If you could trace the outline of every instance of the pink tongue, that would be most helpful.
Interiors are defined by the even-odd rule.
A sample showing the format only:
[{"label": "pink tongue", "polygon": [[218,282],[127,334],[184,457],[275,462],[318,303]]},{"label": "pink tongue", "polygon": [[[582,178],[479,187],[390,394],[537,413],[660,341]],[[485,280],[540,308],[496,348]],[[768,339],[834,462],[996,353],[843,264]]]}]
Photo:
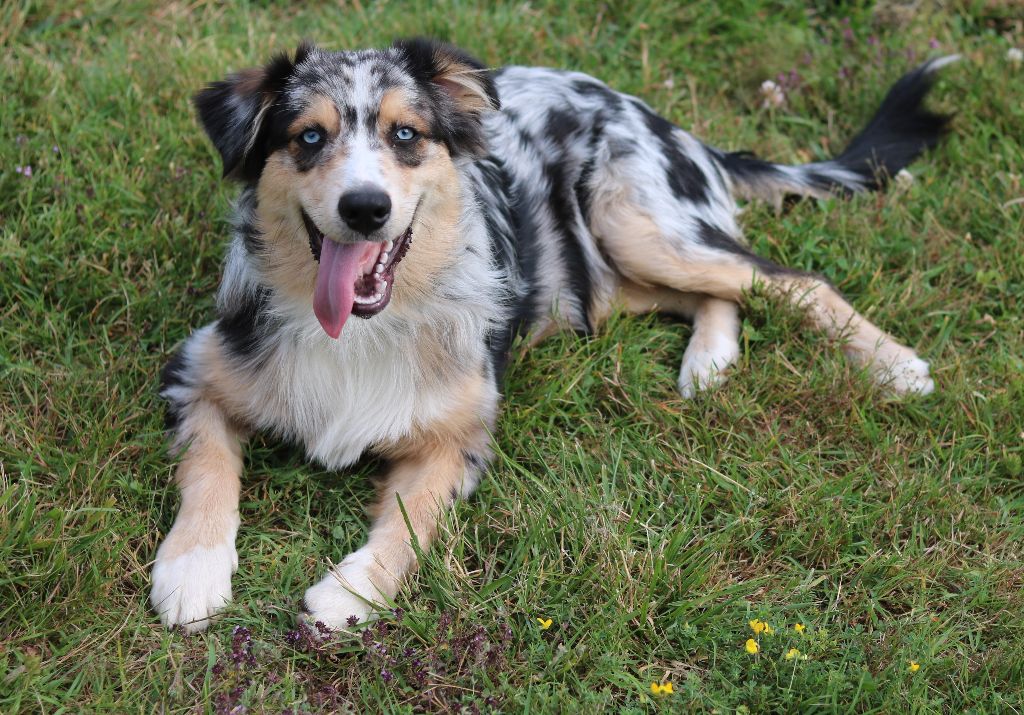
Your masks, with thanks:
[{"label": "pink tongue", "polygon": [[324,237],[320,258],[319,270],[316,281],[313,305],[315,314],[327,334],[332,338],[337,338],[352,310],[355,293],[354,285],[364,255],[371,244],[363,242],[343,245]]}]

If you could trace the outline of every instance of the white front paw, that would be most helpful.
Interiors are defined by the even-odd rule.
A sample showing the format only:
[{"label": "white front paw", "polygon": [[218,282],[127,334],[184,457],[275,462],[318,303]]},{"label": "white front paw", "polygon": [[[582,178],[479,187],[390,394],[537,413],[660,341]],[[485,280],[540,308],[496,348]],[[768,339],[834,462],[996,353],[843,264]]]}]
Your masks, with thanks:
[{"label": "white front paw", "polygon": [[237,553],[232,542],[212,547],[194,547],[170,559],[163,556],[168,550],[169,537],[159,549],[152,571],[151,604],[158,613],[164,625],[170,627],[181,625],[189,633],[204,630],[209,624],[209,618],[222,609],[231,599],[231,576],[237,568]]},{"label": "white front paw", "polygon": [[308,589],[303,598],[303,612],[299,615],[303,623],[312,629],[319,623],[336,630],[364,622],[375,612],[374,605],[386,600],[370,580],[370,568],[373,563],[373,554],[366,549],[361,549],[351,554],[318,583]]},{"label": "white front paw", "polygon": [[714,388],[726,380],[724,371],[739,358],[739,344],[734,340],[720,337],[710,342],[700,341],[696,343],[692,341],[684,353],[678,380],[678,389],[683,398],[693,398],[697,392]]}]

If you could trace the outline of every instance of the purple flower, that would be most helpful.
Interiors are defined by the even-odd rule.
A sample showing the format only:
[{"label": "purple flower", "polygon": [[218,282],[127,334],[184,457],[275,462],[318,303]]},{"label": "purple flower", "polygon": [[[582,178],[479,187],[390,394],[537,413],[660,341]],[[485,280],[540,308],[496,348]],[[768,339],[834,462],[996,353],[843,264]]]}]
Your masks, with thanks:
[{"label": "purple flower", "polygon": [[381,669],[380,673],[382,680],[386,683],[390,683],[394,678],[393,673],[385,668]]},{"label": "purple flower", "polygon": [[929,40],[929,46],[931,49],[935,49],[939,48],[940,44],[938,40],[934,37]]},{"label": "purple flower", "polygon": [[346,620],[347,625],[350,627],[354,627],[358,624],[359,620],[358,616],[354,615],[350,615]]},{"label": "purple flower", "polygon": [[871,46],[874,46],[878,44],[878,39],[876,36],[872,35],[867,38],[867,44]]},{"label": "purple flower", "polygon": [[15,172],[28,178],[32,177],[32,165],[19,166],[21,165],[15,167]]}]

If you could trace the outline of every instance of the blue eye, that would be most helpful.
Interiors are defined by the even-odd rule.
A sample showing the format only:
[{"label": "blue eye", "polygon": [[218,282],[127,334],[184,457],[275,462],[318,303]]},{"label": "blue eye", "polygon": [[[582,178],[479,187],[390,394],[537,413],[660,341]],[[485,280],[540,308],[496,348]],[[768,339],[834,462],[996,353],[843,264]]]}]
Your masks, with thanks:
[{"label": "blue eye", "polygon": [[309,145],[314,145],[320,142],[322,137],[318,131],[312,130],[307,130],[300,136],[303,142]]},{"label": "blue eye", "polygon": [[395,138],[400,141],[410,141],[417,137],[417,132],[410,127],[400,127],[395,133]]}]

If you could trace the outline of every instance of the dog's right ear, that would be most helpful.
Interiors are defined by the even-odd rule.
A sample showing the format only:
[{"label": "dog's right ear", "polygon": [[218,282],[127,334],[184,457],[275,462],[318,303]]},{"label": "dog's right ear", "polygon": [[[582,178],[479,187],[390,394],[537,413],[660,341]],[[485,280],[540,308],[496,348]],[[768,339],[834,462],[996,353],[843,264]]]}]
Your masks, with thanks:
[{"label": "dog's right ear", "polygon": [[315,50],[312,44],[304,42],[298,47],[293,61],[285,52],[276,56],[264,67],[244,70],[231,75],[227,79],[211,84],[196,95],[193,100],[200,120],[211,141],[222,157],[224,176],[243,181],[249,181],[257,179],[267,158],[267,129],[266,116],[281,94],[287,80],[294,72],[295,68]]}]

